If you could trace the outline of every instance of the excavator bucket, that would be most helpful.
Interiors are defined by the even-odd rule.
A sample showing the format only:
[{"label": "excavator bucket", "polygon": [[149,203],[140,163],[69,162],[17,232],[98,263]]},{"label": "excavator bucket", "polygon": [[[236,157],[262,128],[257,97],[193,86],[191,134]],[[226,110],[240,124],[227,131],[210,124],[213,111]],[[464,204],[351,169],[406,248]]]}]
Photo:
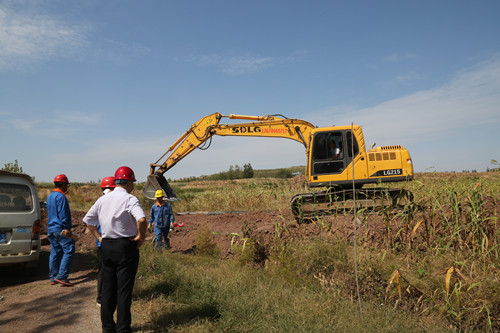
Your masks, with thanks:
[{"label": "excavator bucket", "polygon": [[163,190],[167,200],[171,201],[180,200],[177,196],[175,192],[169,184],[163,175],[156,175],[155,174],[147,176],[147,181],[144,187],[143,192],[146,197],[150,199],[155,199],[155,192],[158,190]]}]

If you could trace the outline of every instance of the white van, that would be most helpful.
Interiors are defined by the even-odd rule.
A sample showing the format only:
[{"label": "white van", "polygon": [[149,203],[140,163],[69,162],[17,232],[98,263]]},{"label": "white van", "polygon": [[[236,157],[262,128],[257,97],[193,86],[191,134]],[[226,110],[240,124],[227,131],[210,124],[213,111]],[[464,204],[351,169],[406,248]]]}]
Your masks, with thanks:
[{"label": "white van", "polygon": [[20,173],[16,173],[0,170],[0,265],[25,264],[35,268],[40,255],[41,245],[40,235],[41,225],[41,219],[40,204],[36,188],[33,179],[28,175]]}]

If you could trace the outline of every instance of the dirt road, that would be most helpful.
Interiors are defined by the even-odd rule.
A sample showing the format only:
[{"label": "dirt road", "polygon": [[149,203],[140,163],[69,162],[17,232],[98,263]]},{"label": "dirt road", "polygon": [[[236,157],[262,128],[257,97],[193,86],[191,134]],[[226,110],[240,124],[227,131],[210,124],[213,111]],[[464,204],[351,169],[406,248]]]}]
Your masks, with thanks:
[{"label": "dirt road", "polygon": [[0,333],[11,333],[24,332],[28,333],[51,332],[57,333],[61,332],[101,332],[100,311],[96,304],[96,280],[95,259],[91,254],[83,252],[76,253],[70,276],[71,281],[76,284],[72,287],[65,287],[61,285],[50,285],[48,278],[48,264],[49,246],[43,246],[39,265],[35,276],[30,278],[22,268],[0,267]]}]

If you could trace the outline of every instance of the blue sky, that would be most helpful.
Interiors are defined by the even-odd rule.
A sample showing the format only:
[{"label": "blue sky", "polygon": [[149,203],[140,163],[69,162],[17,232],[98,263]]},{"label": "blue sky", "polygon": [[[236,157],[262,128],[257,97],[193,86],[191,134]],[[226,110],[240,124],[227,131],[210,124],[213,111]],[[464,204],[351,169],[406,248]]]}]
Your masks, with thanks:
[{"label": "blue sky", "polygon": [[[358,124],[362,126],[367,144],[376,142],[378,146],[400,144],[410,150],[416,172],[477,170],[482,171],[492,167],[491,159],[500,160],[500,0],[389,1],[203,0],[182,1],[156,0],[142,1],[0,0],[0,166],[17,160],[24,171],[39,181],[51,181],[56,174],[64,173],[74,182],[96,181],[113,174],[118,166],[127,165],[133,168],[139,181],[145,181],[150,163],[154,162],[199,118],[213,113],[251,115],[279,114],[308,121],[317,126]],[[255,170],[305,165],[304,147],[294,141],[283,139],[216,137],[207,151],[195,151],[165,174],[168,179],[204,175],[227,170],[229,166],[250,163]]]}]

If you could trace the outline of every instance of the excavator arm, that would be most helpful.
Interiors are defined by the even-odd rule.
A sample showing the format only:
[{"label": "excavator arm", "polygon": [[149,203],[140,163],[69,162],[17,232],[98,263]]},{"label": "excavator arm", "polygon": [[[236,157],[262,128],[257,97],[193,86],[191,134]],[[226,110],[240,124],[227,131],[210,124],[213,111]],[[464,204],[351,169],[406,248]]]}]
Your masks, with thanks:
[{"label": "excavator arm", "polygon": [[[219,113],[215,113],[204,117],[196,122],[173,144],[168,148],[167,152],[154,163],[150,163],[150,172],[144,190],[145,197],[154,198],[155,191],[159,189],[163,189],[168,199],[173,200],[178,199],[175,193],[168,183],[163,174],[171,168],[195,149],[207,149],[214,135],[223,136],[238,136],[271,137],[286,138],[294,140],[303,144],[306,149],[309,147],[310,135],[315,126],[303,120],[286,118],[280,115],[252,116],[236,115],[232,114],[228,116],[224,116]],[[248,120],[246,122],[231,124],[220,124],[221,118],[227,118],[235,120]],[[158,163],[164,159],[163,163]]]}]

